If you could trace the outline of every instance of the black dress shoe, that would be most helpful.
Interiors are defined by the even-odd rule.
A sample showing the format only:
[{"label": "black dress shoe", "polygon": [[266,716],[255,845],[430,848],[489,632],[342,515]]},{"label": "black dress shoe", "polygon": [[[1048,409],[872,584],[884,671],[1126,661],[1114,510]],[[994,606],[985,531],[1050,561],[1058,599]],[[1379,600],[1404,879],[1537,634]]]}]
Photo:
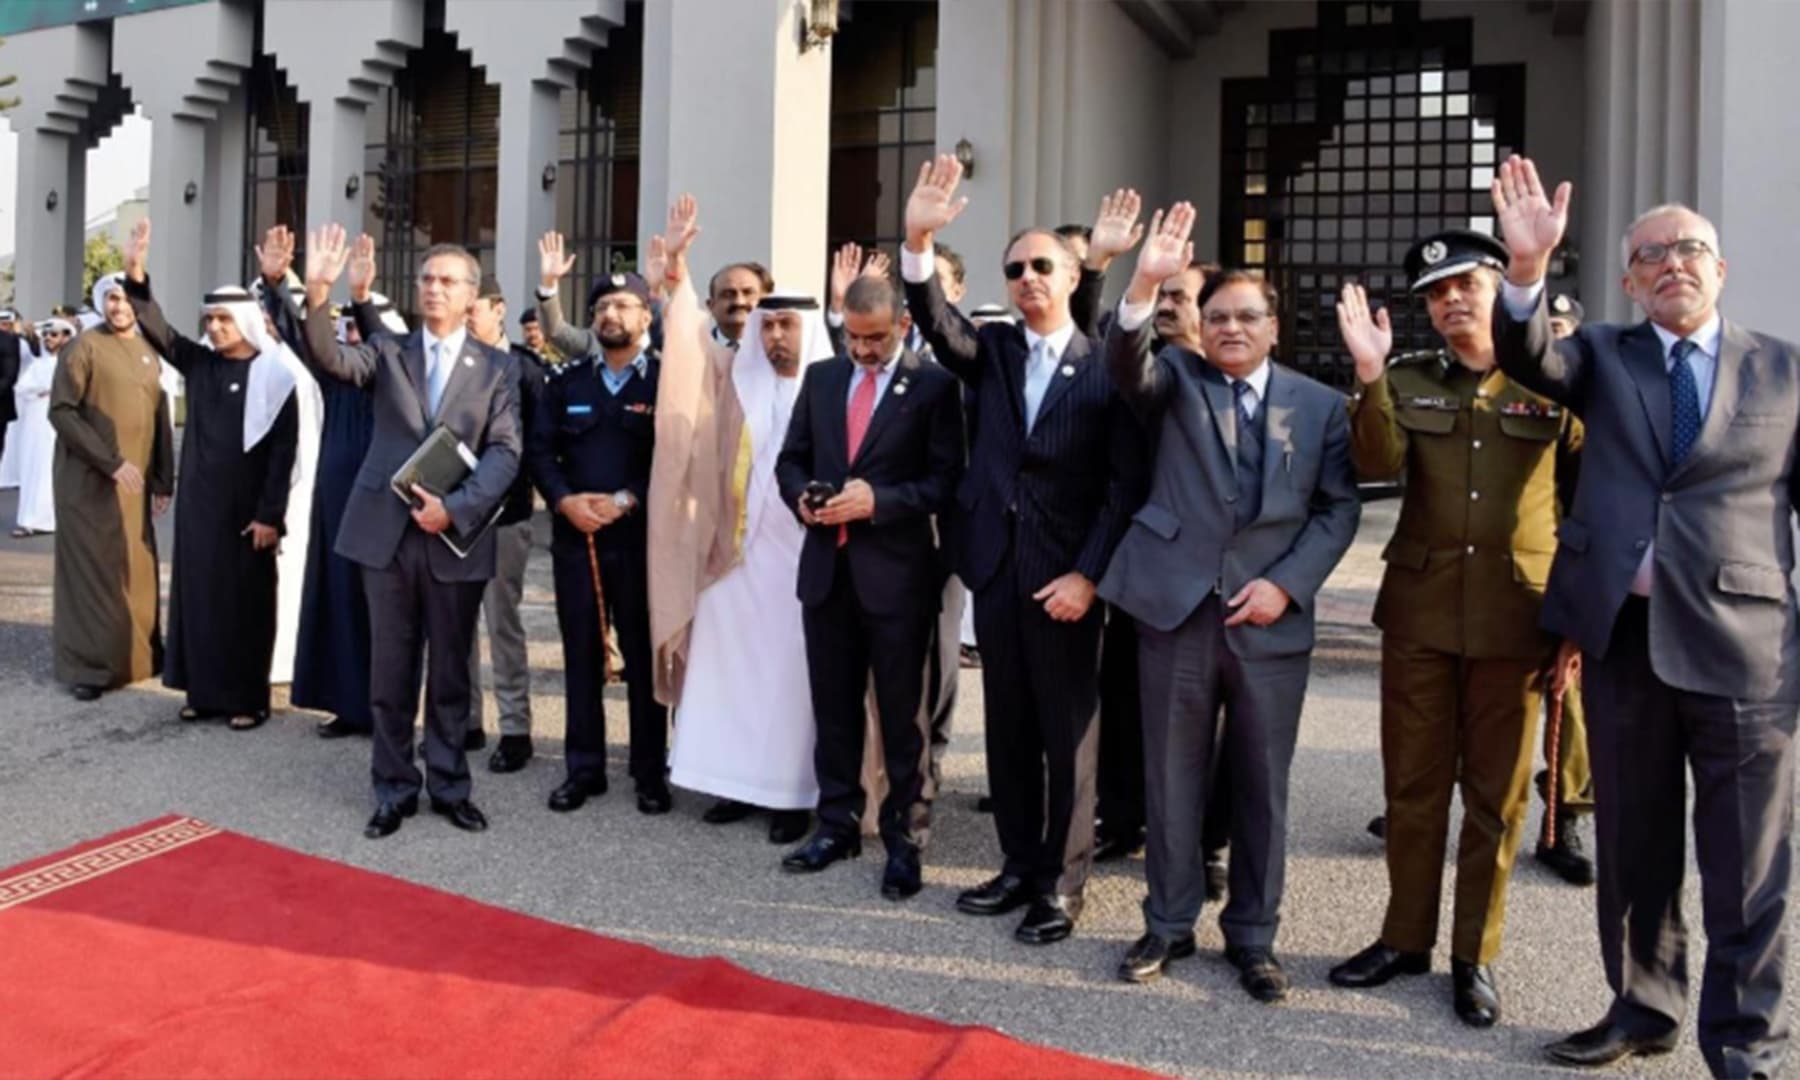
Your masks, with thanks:
[{"label": "black dress shoe", "polygon": [[372,732],[369,727],[348,722],[341,717],[334,717],[315,726],[315,732],[318,737],[325,739],[338,739],[360,735],[367,736]]},{"label": "black dress shoe", "polygon": [[860,836],[844,834],[820,828],[807,843],[784,857],[781,861],[782,870],[792,873],[804,873],[817,872],[842,859],[859,856],[861,851]]},{"label": "black dress shoe", "polygon": [[77,701],[90,702],[97,700],[102,696],[103,691],[100,687],[88,685],[73,685],[71,689],[71,694]]},{"label": "black dress shoe", "polygon": [[922,889],[922,875],[919,852],[915,849],[905,849],[890,853],[882,878],[881,893],[884,898],[895,901],[905,900],[917,894]]},{"label": "black dress shoe", "polygon": [[485,731],[479,727],[466,731],[462,749],[466,752],[478,751],[486,747],[486,738]]},{"label": "black dress shoe", "polygon": [[976,812],[989,814],[993,813],[993,798],[988,795],[978,796],[975,805]]},{"label": "black dress shoe", "polygon": [[638,783],[636,787],[636,804],[639,812],[648,815],[658,815],[668,813],[672,808],[673,803],[672,794],[666,782],[659,778],[651,781]]},{"label": "black dress shoe", "polygon": [[702,815],[702,820],[709,824],[728,824],[743,820],[748,817],[755,811],[755,807],[749,804],[730,799],[720,799],[707,808]]},{"label": "black dress shoe", "polygon": [[771,812],[768,834],[768,839],[771,844],[782,845],[794,844],[804,838],[811,825],[811,813],[806,810],[797,809],[793,810],[776,810]]},{"label": "black dress shoe", "polygon": [[568,812],[576,810],[583,806],[589,797],[600,797],[608,791],[608,783],[604,773],[582,773],[570,777],[553,791],[548,800],[548,808],[557,812]]},{"label": "black dress shoe", "polygon": [[1333,985],[1350,988],[1367,988],[1380,986],[1399,976],[1424,974],[1430,971],[1430,953],[1401,952],[1379,941],[1330,969],[1329,980]]},{"label": "black dress shoe", "polygon": [[1385,815],[1378,815],[1370,820],[1366,827],[1368,833],[1378,839],[1385,839],[1386,829],[1386,822]]},{"label": "black dress shoe", "polygon": [[1127,858],[1143,849],[1145,838],[1144,829],[1134,829],[1115,833],[1109,832],[1099,836],[1094,855],[1094,862],[1109,862]]},{"label": "black dress shoe", "polygon": [[417,795],[406,798],[397,803],[384,802],[380,804],[364,829],[364,836],[371,839],[383,838],[397,831],[405,818],[415,815],[418,808]]},{"label": "black dress shoe", "polygon": [[487,765],[489,771],[498,774],[512,773],[522,770],[534,755],[534,747],[530,735],[502,735],[494,751],[490,756]]},{"label": "black dress shoe", "polygon": [[1256,1000],[1266,1003],[1275,1003],[1284,1000],[1290,987],[1289,979],[1270,948],[1257,946],[1228,946],[1225,952],[1226,958],[1240,973],[1240,984]]},{"label": "black dress shoe", "polygon": [[432,799],[430,805],[432,812],[446,818],[456,827],[464,831],[475,832],[485,831],[488,827],[488,822],[483,813],[470,801],[466,799],[453,803]]},{"label": "black dress shoe", "polygon": [[1034,891],[1024,879],[1016,875],[1003,873],[977,886],[960,892],[955,903],[957,910],[967,914],[982,916],[1001,915],[1030,903],[1034,897]]},{"label": "black dress shoe", "polygon": [[1206,901],[1217,902],[1223,899],[1226,893],[1228,884],[1228,862],[1221,853],[1219,856],[1208,857],[1205,863],[1205,880],[1204,893]]},{"label": "black dress shoe", "polygon": [[1491,1027],[1499,1020],[1501,1013],[1501,1001],[1491,967],[1485,964],[1475,964],[1453,958],[1452,963],[1454,1009],[1459,1018],[1467,1025],[1479,1028]]},{"label": "black dress shoe", "polygon": [[1070,936],[1083,908],[1082,895],[1046,894],[1035,899],[1014,934],[1015,938],[1022,943],[1040,945],[1058,942]]},{"label": "black dress shoe", "polygon": [[1578,828],[1578,819],[1574,814],[1558,813],[1555,818],[1556,830],[1556,846],[1545,846],[1542,831],[1535,851],[1535,858],[1548,867],[1564,881],[1577,886],[1592,886],[1596,881],[1594,864],[1587,855]]},{"label": "black dress shoe", "polygon": [[1132,945],[1117,969],[1118,978],[1133,983],[1146,983],[1159,977],[1172,960],[1190,957],[1196,953],[1195,937],[1190,934],[1171,940],[1152,933],[1146,933]]},{"label": "black dress shoe", "polygon": [[1572,1034],[1545,1047],[1545,1053],[1551,1060],[1563,1065],[1582,1067],[1604,1066],[1634,1055],[1647,1056],[1668,1053],[1676,1047],[1679,1039],[1679,1027],[1655,1038],[1634,1036],[1608,1019],[1592,1027]]}]

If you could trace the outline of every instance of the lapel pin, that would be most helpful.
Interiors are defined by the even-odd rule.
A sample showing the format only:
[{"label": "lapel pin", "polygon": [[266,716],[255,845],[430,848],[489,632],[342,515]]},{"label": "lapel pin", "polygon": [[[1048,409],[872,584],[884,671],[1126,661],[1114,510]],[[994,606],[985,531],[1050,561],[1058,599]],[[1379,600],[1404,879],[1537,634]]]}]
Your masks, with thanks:
[{"label": "lapel pin", "polygon": [[473,367],[473,359],[465,355],[462,360],[464,367]]},{"label": "lapel pin", "polygon": [[240,388],[240,384],[234,382],[229,385],[229,390],[232,394],[238,392]]},{"label": "lapel pin", "polygon": [[1072,365],[1064,364],[1060,370],[1061,375],[1065,377],[1072,377],[1075,373],[1075,369]]},{"label": "lapel pin", "polygon": [[899,382],[894,385],[893,389],[894,395],[904,395],[907,391],[907,384],[904,382]]}]

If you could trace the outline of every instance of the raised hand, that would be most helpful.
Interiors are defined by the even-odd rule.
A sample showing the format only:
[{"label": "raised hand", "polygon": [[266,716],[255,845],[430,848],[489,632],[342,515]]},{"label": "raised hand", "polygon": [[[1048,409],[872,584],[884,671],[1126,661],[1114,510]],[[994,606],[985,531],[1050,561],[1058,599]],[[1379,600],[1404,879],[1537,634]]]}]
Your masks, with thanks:
[{"label": "raised hand", "polygon": [[1528,286],[1541,281],[1547,274],[1550,257],[1560,243],[1566,230],[1572,186],[1567,180],[1557,185],[1553,197],[1546,195],[1535,165],[1530,159],[1514,155],[1503,162],[1490,188],[1497,221],[1510,256],[1506,277],[1515,285]]},{"label": "raised hand", "polygon": [[305,279],[309,290],[316,285],[323,285],[328,292],[342,274],[350,254],[346,232],[342,225],[334,223],[310,231],[305,261],[306,272]]},{"label": "raised hand", "polygon": [[369,298],[377,274],[374,242],[371,236],[365,233],[359,235],[353,247],[347,264],[349,288],[352,300],[365,303]]},{"label": "raised hand", "polygon": [[643,266],[643,275],[651,290],[659,295],[664,292],[667,275],[668,258],[666,241],[662,235],[654,235],[650,238]]},{"label": "raised hand", "polygon": [[841,245],[833,255],[829,281],[829,311],[842,312],[849,287],[858,275],[862,262],[862,248],[853,241]]},{"label": "raised hand", "polygon": [[1153,215],[1127,294],[1127,301],[1136,305],[1154,301],[1157,289],[1163,281],[1186,270],[1193,260],[1194,244],[1189,240],[1196,217],[1194,206],[1186,201],[1176,203],[1165,212],[1160,210]]},{"label": "raised hand", "polygon": [[293,262],[295,250],[295,236],[286,225],[275,225],[267,230],[262,244],[255,247],[259,262],[259,271],[264,281],[273,287],[280,286]]},{"label": "raised hand", "polygon": [[565,245],[563,236],[560,232],[550,231],[544,234],[538,245],[540,256],[540,284],[544,289],[553,290],[557,288],[561,278],[573,268],[576,262],[575,255],[565,255]]},{"label": "raised hand", "polygon": [[133,228],[127,240],[124,252],[125,275],[134,282],[142,282],[145,278],[145,269],[151,236],[151,221],[146,217],[138,222]]},{"label": "raised hand", "polygon": [[878,250],[869,251],[859,276],[888,280],[890,276],[891,260],[887,254]]},{"label": "raised hand", "polygon": [[692,194],[683,194],[670,206],[664,236],[668,258],[672,261],[683,259],[688,249],[701,231],[698,222],[698,208],[697,201]]},{"label": "raised hand", "polygon": [[967,206],[968,198],[957,198],[955,193],[962,175],[962,168],[953,155],[941,154],[932,159],[922,163],[918,179],[906,205],[904,216],[907,248],[921,255],[930,248],[932,235],[954,221]]},{"label": "raised hand", "polygon": [[1371,315],[1365,290],[1358,284],[1347,282],[1342,288],[1336,310],[1340,333],[1346,348],[1354,358],[1357,377],[1364,384],[1373,383],[1382,377],[1386,368],[1386,360],[1393,347],[1393,333],[1387,308],[1377,310]]},{"label": "raised hand", "polygon": [[1102,198],[1092,229],[1087,264],[1090,268],[1103,271],[1113,258],[1135,247],[1144,234],[1144,227],[1138,223],[1141,206],[1141,196],[1133,189],[1121,188]]}]

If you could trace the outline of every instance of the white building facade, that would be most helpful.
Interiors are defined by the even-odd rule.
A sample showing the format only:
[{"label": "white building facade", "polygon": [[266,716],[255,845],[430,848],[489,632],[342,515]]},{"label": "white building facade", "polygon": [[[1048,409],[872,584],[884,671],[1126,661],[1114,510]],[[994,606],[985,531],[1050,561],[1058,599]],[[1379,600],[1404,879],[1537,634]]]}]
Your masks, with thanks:
[{"label": "white building facade", "polygon": [[414,258],[435,241],[472,248],[520,309],[536,281],[536,237],[556,227],[582,258],[569,290],[635,259],[676,193],[695,192],[704,216],[693,264],[703,273],[732,260],[762,261],[784,289],[822,290],[829,245],[846,239],[895,246],[906,195],[921,159],[938,150],[968,156],[970,209],[942,238],[968,259],[971,302],[1001,299],[1001,246],[1017,228],[1088,220],[1104,191],[1132,185],[1154,206],[1185,197],[1200,207],[1197,249],[1206,258],[1265,269],[1283,292],[1282,352],[1293,364],[1340,386],[1349,378],[1328,303],[1347,274],[1394,300],[1404,338],[1423,340],[1423,310],[1401,298],[1400,257],[1414,237],[1451,225],[1491,226],[1485,178],[1507,152],[1530,153],[1548,176],[1576,181],[1575,218],[1555,286],[1580,296],[1592,317],[1633,317],[1619,286],[1618,234],[1638,210],[1663,201],[1688,201],[1718,222],[1731,272],[1724,306],[1740,323],[1800,340],[1800,308],[1785,296],[1784,252],[1800,231],[1800,140],[1781,91],[1779,51],[1800,38],[1800,4],[1777,0],[937,0],[189,0],[159,9],[32,29],[7,38],[0,66],[18,75],[17,304],[35,317],[79,294],[86,152],[135,106],[152,122],[153,275],[172,310],[194,305],[205,290],[252,273],[251,247],[269,223],[311,228],[333,220],[374,235],[382,253],[382,288],[407,306]]}]

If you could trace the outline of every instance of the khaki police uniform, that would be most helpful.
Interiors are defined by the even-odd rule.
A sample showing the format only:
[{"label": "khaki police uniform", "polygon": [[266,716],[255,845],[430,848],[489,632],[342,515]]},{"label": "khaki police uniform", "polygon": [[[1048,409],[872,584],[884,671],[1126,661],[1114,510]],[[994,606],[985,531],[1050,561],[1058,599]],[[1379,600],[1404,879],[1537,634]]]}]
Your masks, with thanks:
[{"label": "khaki police uniform", "polygon": [[1404,475],[1405,490],[1397,528],[1382,556],[1387,565],[1373,617],[1382,632],[1382,748],[1387,806],[1386,844],[1391,893],[1381,941],[1402,952],[1429,952],[1435,944],[1451,796],[1459,789],[1465,813],[1457,849],[1452,951],[1455,959],[1485,965],[1499,950],[1507,884],[1527,807],[1544,675],[1556,643],[1537,626],[1543,592],[1555,550],[1559,481],[1570,484],[1582,429],[1565,409],[1493,372],[1472,372],[1445,349],[1397,357],[1381,379],[1360,389],[1351,404],[1352,455],[1365,480]]}]

